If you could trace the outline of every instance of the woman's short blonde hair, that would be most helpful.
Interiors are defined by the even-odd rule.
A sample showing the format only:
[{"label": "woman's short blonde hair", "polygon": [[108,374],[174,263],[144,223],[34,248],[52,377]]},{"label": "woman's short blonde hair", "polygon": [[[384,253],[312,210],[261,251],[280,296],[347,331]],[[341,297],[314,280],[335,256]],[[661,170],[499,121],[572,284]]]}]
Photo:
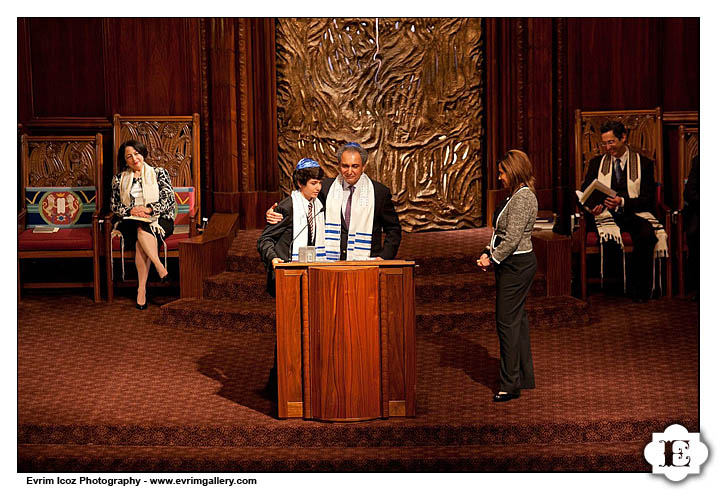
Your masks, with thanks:
[{"label": "woman's short blonde hair", "polygon": [[520,150],[513,149],[508,151],[502,160],[498,163],[498,169],[506,175],[511,192],[514,192],[523,185],[527,186],[535,193],[533,170],[531,162],[527,154]]}]

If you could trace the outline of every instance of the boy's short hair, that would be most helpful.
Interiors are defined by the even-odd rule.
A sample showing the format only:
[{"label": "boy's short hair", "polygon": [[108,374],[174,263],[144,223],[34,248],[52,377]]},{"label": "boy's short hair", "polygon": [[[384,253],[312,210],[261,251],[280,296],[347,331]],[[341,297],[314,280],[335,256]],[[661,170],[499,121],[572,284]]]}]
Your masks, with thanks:
[{"label": "boy's short hair", "polygon": [[307,182],[312,179],[316,179],[320,180],[324,178],[324,173],[321,167],[306,167],[301,169],[295,170],[292,177],[295,188],[299,190],[299,185],[306,186]]}]

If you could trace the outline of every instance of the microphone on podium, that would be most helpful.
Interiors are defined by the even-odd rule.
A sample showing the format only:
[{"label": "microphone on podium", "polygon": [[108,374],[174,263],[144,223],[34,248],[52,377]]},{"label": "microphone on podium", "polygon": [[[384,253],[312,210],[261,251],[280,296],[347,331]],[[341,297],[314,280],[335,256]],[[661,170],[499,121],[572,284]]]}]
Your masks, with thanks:
[{"label": "microphone on podium", "polygon": [[[303,246],[299,248],[299,255],[298,262],[314,262],[315,257],[315,246]],[[323,205],[320,209],[315,212],[311,219],[312,220],[307,220],[307,222],[292,239],[289,245],[290,258],[293,256],[292,251],[293,243],[298,237],[308,226],[310,222],[314,222],[314,220],[323,210]]]}]

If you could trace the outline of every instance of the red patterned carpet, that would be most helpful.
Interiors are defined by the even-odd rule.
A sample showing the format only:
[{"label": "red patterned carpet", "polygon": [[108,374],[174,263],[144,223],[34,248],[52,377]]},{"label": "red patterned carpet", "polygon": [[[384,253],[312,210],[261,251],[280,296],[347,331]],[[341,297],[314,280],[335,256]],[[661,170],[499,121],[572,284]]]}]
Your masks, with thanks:
[{"label": "red patterned carpet", "polygon": [[[676,422],[698,432],[698,306],[686,299],[660,299],[642,305],[602,293],[591,296],[578,323],[550,313],[539,314],[531,329],[537,388],[506,404],[491,403],[498,372],[498,343],[494,331],[484,325],[417,329],[417,417],[345,424],[275,419],[273,402],[260,393],[272,362],[273,337],[262,329],[168,323],[166,309],[158,305],[173,301],[171,297],[155,297],[148,311],[136,311],[130,298],[119,298],[114,304],[95,304],[82,292],[44,294],[32,291],[18,307],[18,471],[376,471],[650,471],[642,452],[651,435]],[[401,253],[412,249],[429,251],[405,240]],[[540,302],[540,288],[534,301]]]}]

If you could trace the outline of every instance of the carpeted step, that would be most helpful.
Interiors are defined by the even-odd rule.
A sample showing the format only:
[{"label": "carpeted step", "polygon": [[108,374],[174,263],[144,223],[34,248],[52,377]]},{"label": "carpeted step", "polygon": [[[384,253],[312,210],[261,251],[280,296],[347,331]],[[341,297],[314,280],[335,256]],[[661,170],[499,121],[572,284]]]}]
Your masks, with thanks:
[{"label": "carpeted step", "polygon": [[266,274],[266,269],[258,254],[252,256],[234,255],[231,254],[227,256],[226,264],[227,271],[257,274]]},{"label": "carpeted step", "polygon": [[[416,309],[417,330],[434,332],[455,331],[465,331],[495,328],[495,299],[492,294],[482,299],[478,298],[472,302],[442,302],[426,304],[417,304]],[[588,304],[573,297],[563,296],[561,297],[529,297],[526,302],[526,309],[532,329],[543,329],[561,326],[566,327],[583,327],[589,323]]]},{"label": "carpeted step", "polygon": [[274,332],[275,326],[275,304],[274,299],[267,295],[268,300],[256,302],[245,302],[223,299],[181,299],[163,305],[160,310],[160,323],[179,328],[241,331],[252,332]]},{"label": "carpeted step", "polygon": [[[491,297],[495,296],[495,277],[493,272],[482,272],[477,269],[473,272],[460,274],[454,274],[416,275],[415,280],[415,297],[417,305],[432,302],[470,302],[480,298]],[[536,274],[529,295],[535,297],[546,297],[546,286],[544,274]]]},{"label": "carpeted step", "polygon": [[203,291],[204,297],[208,299],[223,299],[248,302],[272,302],[275,300],[266,292],[266,274],[262,273],[243,273],[231,271],[227,271],[210,277],[204,280]]},{"label": "carpeted step", "polygon": [[[258,332],[273,332],[275,324],[275,302],[267,295],[267,301],[245,302],[223,299],[182,299],[162,305],[160,322],[165,325],[183,328],[195,328]],[[417,303],[416,310],[417,331],[437,332],[494,329],[495,325],[495,301],[492,294],[472,302],[445,302]],[[532,329],[562,326],[581,327],[587,325],[589,321],[587,303],[572,297],[528,297],[526,306]]]},{"label": "carpeted step", "polygon": [[[478,298],[495,295],[495,279],[493,273],[472,272],[463,274],[446,274],[426,276],[417,276],[415,283],[415,296],[417,304],[432,302],[468,302]],[[266,274],[261,274],[229,271],[204,279],[204,297],[210,299],[223,299],[241,301],[268,301],[272,299],[266,291]],[[532,285],[530,295],[536,297],[543,297],[546,293],[545,277],[541,274],[537,274]]]},{"label": "carpeted step", "polygon": [[[415,269],[415,277],[440,275],[450,273],[454,274],[467,273],[472,274],[483,273],[477,265],[475,261],[479,258],[479,254],[456,254],[450,255],[425,256],[418,256],[406,259],[414,261],[417,266]],[[494,276],[492,271],[483,274]]]},{"label": "carpeted step", "polygon": [[126,445],[150,447],[280,447],[298,449],[310,447],[343,448],[375,448],[403,446],[417,447],[491,445],[566,445],[615,442],[649,436],[654,432],[662,432],[669,424],[679,423],[691,431],[697,431],[698,425],[695,419],[628,419],[617,421],[535,422],[528,420],[524,423],[485,423],[479,418],[460,423],[423,422],[407,417],[400,426],[391,420],[380,420],[352,423],[326,423],[296,420],[258,422],[250,425],[243,422],[233,426],[223,425],[172,425],[154,426],[137,424],[109,425],[22,424],[18,426],[18,445]]},{"label": "carpeted step", "polygon": [[[194,472],[441,472],[598,472],[603,471],[650,472],[651,468],[643,456],[645,440],[569,444],[469,445],[453,446],[406,446],[373,448],[319,447],[302,449],[279,447],[147,447],[116,445],[18,445],[18,472]],[[210,480],[214,476],[160,476],[159,478],[199,479],[191,483],[207,485],[201,479]],[[262,484],[262,476],[247,476]],[[149,483],[149,476],[138,477]],[[229,476],[238,479],[246,476]]]}]

